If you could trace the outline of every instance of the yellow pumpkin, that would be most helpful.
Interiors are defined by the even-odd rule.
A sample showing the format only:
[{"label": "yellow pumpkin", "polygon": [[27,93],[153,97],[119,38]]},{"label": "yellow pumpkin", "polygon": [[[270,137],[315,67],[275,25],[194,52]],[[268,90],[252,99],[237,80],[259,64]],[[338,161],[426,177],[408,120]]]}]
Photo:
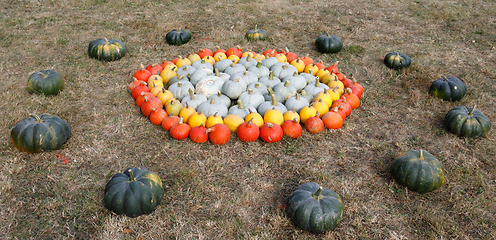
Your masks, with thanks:
[{"label": "yellow pumpkin", "polygon": [[189,59],[191,63],[195,62],[196,61],[201,60],[201,58],[198,54],[194,53],[190,53],[192,54],[189,54],[187,58]]},{"label": "yellow pumpkin", "polygon": [[305,63],[301,60],[299,59],[295,59],[289,63],[291,64],[289,65],[292,65],[297,68],[297,69],[299,73],[303,72],[305,67]]},{"label": "yellow pumpkin", "polygon": [[167,101],[165,109],[166,111],[169,115],[173,114],[174,116],[178,116],[179,114],[179,113],[183,107],[183,106],[180,101],[176,100],[177,99],[173,99],[169,101]]},{"label": "yellow pumpkin", "polygon": [[321,100],[323,99],[319,99],[319,100],[312,103],[312,107],[314,107],[319,114],[319,116],[321,119],[323,115],[329,111],[329,105],[325,102]]},{"label": "yellow pumpkin", "polygon": [[281,53],[279,53],[273,56],[276,57],[280,63],[284,63],[287,62],[287,58],[285,54]]},{"label": "yellow pumpkin", "polygon": [[224,122],[221,116],[216,113],[207,118],[206,124],[206,128],[210,128],[217,124],[223,124]]},{"label": "yellow pumpkin", "polygon": [[238,63],[239,59],[240,59],[237,55],[233,54],[231,55],[228,57],[226,57],[234,63]]},{"label": "yellow pumpkin", "polygon": [[264,123],[272,123],[280,125],[284,122],[284,116],[282,112],[274,107],[272,107],[272,109],[267,110],[264,115]]},{"label": "yellow pumpkin", "polygon": [[195,112],[189,116],[188,120],[188,124],[191,128],[199,126],[203,124],[205,127],[207,120],[206,116],[203,113],[199,112]]},{"label": "yellow pumpkin", "polygon": [[311,75],[316,76],[316,74],[319,70],[319,68],[314,64],[310,64],[306,65],[303,72],[313,74]]},{"label": "yellow pumpkin", "polygon": [[162,77],[163,84],[167,84],[171,78],[172,78],[178,75],[177,74],[176,72],[177,66],[176,68],[175,64],[173,68],[166,68],[160,73],[161,79]]},{"label": "yellow pumpkin", "polygon": [[333,101],[330,94],[326,91],[324,91],[316,94],[313,99],[313,102],[319,101],[319,99],[321,99],[329,106],[331,106],[333,102]]},{"label": "yellow pumpkin", "polygon": [[320,78],[318,79],[320,80],[326,75],[331,73],[326,69],[324,68],[325,69],[321,69],[316,72],[315,76]]},{"label": "yellow pumpkin", "polygon": [[344,92],[345,91],[341,88],[336,86],[337,87],[335,87],[331,89],[327,89],[326,91],[331,97],[332,102],[336,101],[336,100],[340,99]]},{"label": "yellow pumpkin", "polygon": [[179,56],[179,57],[175,64],[177,67],[178,68],[179,68],[186,65],[191,65],[191,61],[187,58]]},{"label": "yellow pumpkin", "polygon": [[338,87],[344,90],[344,85],[341,81],[336,78],[338,77],[334,78],[327,84],[329,87],[331,89],[335,87]]},{"label": "yellow pumpkin", "polygon": [[202,60],[204,60],[209,63],[213,65],[215,64],[216,60],[214,59],[215,58],[209,55],[205,56]]},{"label": "yellow pumpkin", "polygon": [[253,56],[254,59],[259,62],[266,58],[263,54],[255,54],[257,55]]},{"label": "yellow pumpkin", "polygon": [[216,62],[221,61],[225,59],[227,59],[227,55],[226,54],[222,52],[217,52],[219,53],[216,53],[213,57],[215,61]]},{"label": "yellow pumpkin", "polygon": [[338,80],[338,78],[334,73],[330,73],[325,75],[321,78],[319,78],[322,84],[323,83],[327,85],[330,82],[336,80]]},{"label": "yellow pumpkin", "polygon": [[256,124],[259,128],[264,125],[264,121],[262,116],[257,112],[250,112],[245,118],[245,120],[246,122],[250,120],[251,118],[252,122],[252,123]]},{"label": "yellow pumpkin", "polygon": [[284,118],[284,121],[291,120],[295,120],[295,118],[298,123],[300,122],[300,115],[296,112],[292,110],[289,110],[283,114]]},{"label": "yellow pumpkin", "polygon": [[168,100],[173,99],[174,99],[174,97],[172,93],[164,88],[161,88],[161,90],[156,96],[164,105],[165,106]]},{"label": "yellow pumpkin", "polygon": [[233,114],[228,114],[224,119],[224,124],[228,127],[231,132],[236,132],[239,125],[243,123],[244,121],[244,120],[241,116]]},{"label": "yellow pumpkin", "polygon": [[299,113],[300,117],[300,122],[304,124],[306,122],[308,118],[316,116],[317,111],[316,110],[313,106],[306,106],[302,108]]},{"label": "yellow pumpkin", "polygon": [[186,104],[186,106],[181,109],[178,116],[181,117],[183,117],[183,122],[188,123],[188,120],[191,115],[196,112],[195,108],[188,106],[188,104]]}]

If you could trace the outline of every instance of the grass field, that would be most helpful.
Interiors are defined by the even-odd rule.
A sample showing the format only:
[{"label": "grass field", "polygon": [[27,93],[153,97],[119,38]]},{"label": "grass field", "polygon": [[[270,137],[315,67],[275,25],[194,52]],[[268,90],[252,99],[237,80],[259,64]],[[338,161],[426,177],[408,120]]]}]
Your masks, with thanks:
[{"label": "grass field", "polygon": [[[0,17],[0,109],[0,239],[496,239],[496,136],[494,128],[485,137],[474,139],[457,137],[446,130],[443,120],[448,110],[458,105],[475,106],[494,122],[496,118],[496,2],[488,0],[444,1],[279,1],[160,1],[152,0],[111,1],[107,0],[13,1],[1,0]],[[189,140],[177,141],[142,115],[126,88],[140,64],[158,63],[205,48],[237,46],[259,52],[269,48],[287,48],[300,55],[322,60],[327,66],[339,59],[341,72],[352,75],[366,88],[360,107],[349,116],[341,129],[312,134],[305,132],[296,140],[286,138],[270,145],[263,142],[243,143],[233,136],[226,145],[196,144]],[[118,216],[107,210],[102,203],[104,186],[111,176],[127,168],[144,166],[160,175],[166,191],[162,202],[152,214],[133,218]],[[335,231],[322,234],[312,234],[294,227],[285,214],[286,199],[297,186],[311,180],[334,190],[341,196],[345,208],[343,220]],[[52,113],[64,119],[71,125],[72,136],[60,150],[33,154],[19,152],[9,139],[12,126],[32,113]],[[396,183],[389,174],[390,163],[401,153],[411,149],[425,149],[442,161],[446,172],[445,184],[434,192],[423,194],[408,191]],[[50,97],[27,93],[26,82],[31,73],[48,69],[60,72],[66,87],[58,96]],[[460,102],[447,102],[428,95],[428,86],[442,75],[459,77],[468,87],[467,95]],[[88,57],[87,48],[90,41],[104,37],[121,39],[127,46],[127,55],[117,62],[102,62]],[[344,41],[344,49],[336,54],[319,54],[313,45],[315,38],[325,32],[339,35]],[[385,67],[379,58],[392,51],[401,51],[412,57],[412,67],[396,72]],[[189,28],[193,33],[192,41],[180,47],[165,44],[165,34],[175,28]],[[265,42],[247,42],[243,34],[256,25],[268,31],[270,36]]]}]

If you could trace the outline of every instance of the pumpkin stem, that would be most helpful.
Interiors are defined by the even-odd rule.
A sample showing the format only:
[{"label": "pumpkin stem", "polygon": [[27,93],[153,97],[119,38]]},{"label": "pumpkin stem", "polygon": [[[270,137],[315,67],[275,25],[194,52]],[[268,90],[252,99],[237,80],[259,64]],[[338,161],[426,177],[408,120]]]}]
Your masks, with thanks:
[{"label": "pumpkin stem", "polygon": [[472,116],[472,115],[475,110],[476,105],[474,105],[474,106],[470,111],[468,115],[471,116]]},{"label": "pumpkin stem", "polygon": [[420,149],[419,154],[419,160],[423,160],[424,159],[423,155],[423,151],[424,150]]},{"label": "pumpkin stem", "polygon": [[238,105],[238,109],[244,109],[245,107],[241,99],[238,99],[237,101]]},{"label": "pumpkin stem", "polygon": [[190,96],[190,100],[195,100],[196,98],[196,97],[192,89],[190,87],[188,90]]},{"label": "pumpkin stem", "polygon": [[273,106],[277,106],[278,105],[278,101],[276,95],[274,93],[271,93],[270,97],[271,95],[272,104]]},{"label": "pumpkin stem", "polygon": [[36,123],[40,123],[44,121],[42,120],[41,119],[37,114],[32,114],[30,115],[36,119]]},{"label": "pumpkin stem", "polygon": [[131,169],[128,170],[130,180],[127,182],[131,182],[135,181],[135,179],[133,175],[133,173]]},{"label": "pumpkin stem", "polygon": [[317,200],[319,200],[323,198],[323,196],[321,194],[322,189],[323,189],[321,185],[318,190],[313,194],[312,195],[313,198]]}]

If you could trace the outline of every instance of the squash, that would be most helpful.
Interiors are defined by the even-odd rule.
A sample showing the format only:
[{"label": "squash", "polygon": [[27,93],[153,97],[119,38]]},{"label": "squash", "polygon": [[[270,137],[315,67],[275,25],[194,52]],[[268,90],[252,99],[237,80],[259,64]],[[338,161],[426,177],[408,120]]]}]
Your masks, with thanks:
[{"label": "squash", "polygon": [[90,42],[88,48],[88,54],[90,57],[105,61],[115,61],[120,59],[124,57],[126,53],[126,48],[123,42],[119,40],[115,39],[100,38]]},{"label": "squash", "polygon": [[256,108],[251,105],[247,104],[245,105],[241,99],[238,99],[237,102],[238,104],[233,106],[229,108],[228,113],[228,114],[232,114],[237,115],[243,118],[243,119],[251,112],[256,112]]},{"label": "squash", "polygon": [[398,70],[402,68],[409,67],[411,63],[411,58],[405,54],[400,52],[389,52],[384,58],[384,64],[389,68],[391,68],[395,70]]},{"label": "squash", "polygon": [[198,108],[196,107],[202,103],[207,101],[207,98],[204,96],[200,94],[194,94],[193,90],[191,87],[188,91],[189,95],[184,97],[181,101],[182,105],[185,106],[187,105],[195,109]]},{"label": "squash", "polygon": [[431,85],[429,89],[429,93],[434,96],[438,97],[446,101],[456,101],[461,100],[464,96],[467,90],[466,86],[461,80],[456,77],[448,77],[442,76],[442,78],[435,80]]},{"label": "squash", "polygon": [[321,53],[336,53],[342,50],[343,44],[342,40],[339,36],[330,34],[324,34],[319,36],[318,36],[316,40],[315,41],[315,46],[317,50]]},{"label": "squash", "polygon": [[208,135],[209,131],[207,131],[207,129],[204,125],[200,125],[192,128],[189,133],[189,137],[193,142],[198,143],[203,143],[207,141],[208,141]]},{"label": "squash", "polygon": [[229,108],[231,105],[231,99],[227,96],[223,94],[219,91],[216,93],[218,94],[212,95],[206,100],[211,101],[212,98],[215,98],[215,102],[220,103],[226,106],[226,108]]},{"label": "squash", "polygon": [[424,193],[436,190],[442,186],[445,180],[443,164],[434,156],[425,150],[419,149],[421,150],[410,150],[402,154],[393,161],[391,168],[392,177],[401,185],[406,186],[409,190],[421,193]]},{"label": "squash", "polygon": [[184,44],[190,41],[192,34],[190,30],[186,29],[179,30],[177,29],[173,29],[173,30],[167,33],[165,39],[166,37],[166,42],[171,45],[174,45],[179,46]]},{"label": "squash", "polygon": [[168,90],[170,91],[177,100],[181,101],[184,97],[189,96],[189,89],[193,89],[195,88],[190,82],[186,81],[179,81],[181,82],[176,82],[169,86]]},{"label": "squash", "polygon": [[[283,84],[284,83],[289,81],[296,89],[296,91],[301,91],[307,85],[307,81],[306,78],[300,75],[296,72],[293,73],[295,74],[287,76],[282,79]],[[275,87],[274,88],[275,90]]]},{"label": "squash", "polygon": [[329,129],[338,129],[342,127],[344,121],[341,115],[337,112],[339,108],[335,107],[334,107],[323,115],[322,120],[324,124],[325,127]]},{"label": "squash", "polygon": [[61,77],[56,71],[50,70],[42,70],[31,74],[28,80],[27,85],[27,89],[29,93],[37,93],[47,95],[56,95],[64,89],[64,81]]},{"label": "squash", "polygon": [[250,41],[259,40],[265,40],[268,36],[268,34],[266,30],[261,29],[257,29],[257,27],[255,27],[255,29],[248,30],[245,34],[245,38]]},{"label": "squash", "polygon": [[137,168],[128,168],[122,173],[118,173],[113,176],[105,186],[104,195],[104,206],[108,209],[119,215],[123,214],[129,217],[137,217],[144,214],[148,214],[154,211],[155,207],[161,203],[164,192],[160,176],[144,167],[139,167]]},{"label": "squash", "polygon": [[268,122],[270,123],[265,123],[260,129],[260,137],[264,142],[271,143],[277,142],[281,140],[283,136],[283,130],[281,126],[277,124]]},{"label": "squash", "polygon": [[264,123],[263,117],[257,112],[255,111],[251,111],[249,108],[250,113],[245,117],[245,122],[250,120],[260,128]]},{"label": "squash", "polygon": [[282,112],[274,107],[272,109],[268,109],[263,115],[264,123],[274,123],[278,125],[282,125],[284,121],[284,116]]},{"label": "squash", "polygon": [[216,113],[214,113],[214,114],[208,117],[207,120],[206,124],[206,128],[210,128],[215,125],[221,123],[219,124],[223,124],[223,118]]},{"label": "squash", "polygon": [[292,119],[294,120],[286,120],[281,126],[283,130],[283,134],[291,138],[295,139],[302,135],[302,127],[297,118]]},{"label": "squash", "polygon": [[242,58],[238,60],[237,64],[239,64],[244,66],[246,70],[253,66],[256,66],[258,62],[257,62],[250,54],[245,57],[242,57]]},{"label": "squash", "polygon": [[241,116],[233,114],[228,114],[228,115],[224,117],[224,125],[226,125],[229,129],[231,132],[235,133],[240,124],[241,124],[245,121],[244,120]]},{"label": "squash", "polygon": [[178,124],[172,126],[169,131],[171,136],[172,137],[177,140],[182,140],[188,137],[191,129],[191,126],[183,121],[183,117],[180,117]]},{"label": "squash", "polygon": [[57,116],[49,114],[44,114],[40,116],[33,114],[31,116],[23,119],[13,127],[10,134],[11,140],[14,145],[19,151],[32,153],[50,150],[56,150],[61,148],[64,143],[68,140],[71,134],[71,130],[70,127],[66,121]]},{"label": "squash", "polygon": [[311,133],[316,134],[322,132],[324,128],[324,124],[322,120],[319,116],[319,112],[317,111],[315,116],[309,118],[305,121],[304,125],[306,130]]},{"label": "squash", "polygon": [[297,90],[295,86],[289,81],[284,81],[286,82],[282,82],[274,86],[273,91],[279,93],[283,96],[285,101],[291,97],[295,96],[297,92]]},{"label": "squash", "polygon": [[466,137],[470,137],[475,138],[484,136],[490,130],[491,126],[491,121],[482,112],[478,110],[473,107],[458,106],[451,109],[446,115],[444,119],[444,122],[448,130],[449,131],[459,136]]},{"label": "squash", "polygon": [[337,193],[330,189],[321,186],[314,182],[310,182],[298,186],[294,192],[288,197],[287,204],[287,215],[295,225],[302,229],[315,233],[320,233],[334,230],[339,224],[343,217],[344,207],[340,197]]},{"label": "squash", "polygon": [[220,91],[225,81],[219,77],[215,75],[210,75],[204,78],[203,78],[196,84],[195,89],[195,93],[203,95],[207,98],[211,97],[210,96],[215,94]]},{"label": "squash", "polygon": [[271,101],[266,101],[258,106],[257,110],[260,115],[264,116],[265,112],[269,110],[270,109],[275,108],[279,110],[283,115],[287,110],[286,106],[278,101],[276,95],[272,93],[270,96],[271,96]]},{"label": "squash", "polygon": [[183,122],[185,122],[187,123],[189,118],[192,114],[196,112],[195,108],[191,107],[187,102],[180,111],[179,110],[178,116],[183,118]]},{"label": "squash", "polygon": [[261,62],[259,62],[254,66],[252,66],[247,69],[247,71],[252,72],[256,74],[257,78],[266,77],[264,76],[269,76],[270,72],[269,68],[263,66]]},{"label": "squash", "polygon": [[259,136],[259,127],[254,123],[252,122],[253,118],[247,121],[246,121],[239,125],[237,130],[236,133],[239,139],[243,142],[253,142],[257,140]]},{"label": "squash", "polygon": [[231,132],[228,127],[224,124],[217,124],[206,130],[209,131],[209,139],[212,144],[217,145],[221,145],[225,144],[229,141],[231,134]]},{"label": "squash", "polygon": [[273,88],[276,84],[281,83],[281,80],[279,78],[275,77],[274,76],[272,71],[269,71],[269,76],[261,77],[259,78],[259,82],[264,84],[268,87]]},{"label": "squash", "polygon": [[256,109],[261,104],[265,102],[265,98],[264,97],[261,93],[257,91],[253,91],[253,90],[249,88],[239,96],[238,100],[240,100],[247,105],[253,106]]},{"label": "squash", "polygon": [[197,111],[202,112],[207,118],[207,119],[212,115],[216,114],[222,117],[224,117],[228,115],[228,109],[224,104],[220,103],[217,102],[215,97],[211,97],[209,101],[205,102],[204,102],[197,107]]},{"label": "squash", "polygon": [[247,85],[245,81],[239,78],[234,78],[236,79],[225,81],[223,84],[221,88],[221,93],[227,96],[231,99],[237,99],[242,93],[246,91]]},{"label": "squash", "polygon": [[286,100],[285,105],[288,111],[290,110],[294,111],[298,113],[302,108],[309,105],[309,103],[307,99],[301,97],[301,95],[297,93],[296,96],[291,97]]}]

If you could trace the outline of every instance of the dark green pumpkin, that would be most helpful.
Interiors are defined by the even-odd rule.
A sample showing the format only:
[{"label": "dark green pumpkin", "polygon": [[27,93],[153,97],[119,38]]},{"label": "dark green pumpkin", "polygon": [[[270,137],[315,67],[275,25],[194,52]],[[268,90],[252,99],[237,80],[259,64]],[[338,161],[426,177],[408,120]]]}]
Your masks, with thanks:
[{"label": "dark green pumpkin", "polygon": [[106,185],[104,192],[104,203],[106,208],[119,215],[123,214],[129,217],[135,217],[153,212],[156,206],[160,203],[164,193],[160,176],[144,167],[140,167],[138,168],[128,168],[122,173],[118,173],[113,176]]},{"label": "dark green pumpkin", "polygon": [[323,34],[316,38],[315,45],[318,51],[322,53],[336,53],[342,50],[343,44],[342,40],[339,36],[335,35],[327,34]]},{"label": "dark green pumpkin", "polygon": [[252,29],[246,32],[245,37],[249,40],[265,40],[268,36],[268,32],[262,29],[260,29],[254,28],[256,29]]},{"label": "dark green pumpkin", "polygon": [[339,195],[330,189],[323,187],[316,183],[311,182],[300,185],[290,196],[289,195],[287,212],[288,216],[296,226],[314,233],[319,233],[334,230],[340,222],[343,216],[343,212],[344,208]]},{"label": "dark green pumpkin", "polygon": [[31,117],[25,118],[15,125],[11,132],[11,140],[16,148],[21,151],[32,153],[49,150],[55,150],[60,149],[65,142],[69,139],[71,132],[69,125],[66,121],[57,116],[46,114],[39,116],[33,114]]},{"label": "dark green pumpkin", "polygon": [[400,52],[391,52],[386,55],[384,59],[384,64],[388,67],[393,69],[398,70],[402,68],[409,67],[411,63],[411,58],[405,54]]},{"label": "dark green pumpkin", "polygon": [[411,150],[404,153],[392,162],[391,173],[394,179],[401,185],[406,187],[410,190],[415,192],[424,193],[436,190],[442,186],[445,178],[443,164],[434,156],[428,152],[422,149],[420,150]]},{"label": "dark green pumpkin", "polygon": [[166,42],[171,45],[175,45],[179,46],[184,44],[190,41],[192,35],[191,31],[190,31],[186,29],[179,30],[177,29],[173,29],[173,30],[167,33],[166,36]]},{"label": "dark green pumpkin", "polygon": [[438,97],[446,101],[457,101],[462,99],[467,91],[466,86],[461,80],[455,77],[448,77],[442,76],[442,78],[438,79],[432,83],[429,89],[429,93],[434,96]]},{"label": "dark green pumpkin", "polygon": [[483,136],[490,130],[491,126],[491,121],[482,112],[478,110],[473,107],[458,106],[453,108],[447,113],[445,117],[444,122],[448,130],[453,133],[459,136],[466,137],[470,137],[475,138]]},{"label": "dark green pumpkin", "polygon": [[120,59],[124,57],[126,53],[126,48],[123,42],[119,40],[115,39],[100,38],[95,40],[91,41],[88,48],[88,55],[99,60],[108,61],[115,61]]},{"label": "dark green pumpkin", "polygon": [[60,75],[56,72],[52,70],[44,70],[31,74],[28,80],[27,87],[29,93],[38,93],[46,95],[56,95],[64,89],[64,82]]}]

